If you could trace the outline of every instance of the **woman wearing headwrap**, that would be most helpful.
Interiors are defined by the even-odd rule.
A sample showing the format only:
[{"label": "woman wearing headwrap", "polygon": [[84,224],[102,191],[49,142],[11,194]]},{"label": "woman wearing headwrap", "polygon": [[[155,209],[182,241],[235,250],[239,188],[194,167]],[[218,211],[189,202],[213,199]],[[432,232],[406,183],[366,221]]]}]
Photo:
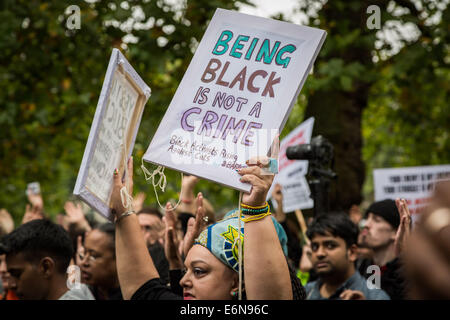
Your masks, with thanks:
[{"label": "woman wearing headwrap", "polygon": [[[185,299],[232,299],[236,297],[239,287],[239,277],[237,265],[239,258],[238,246],[239,240],[238,223],[239,214],[207,227],[187,253],[184,263],[186,272],[180,282]],[[247,220],[244,233],[244,222],[241,221],[241,235],[244,239],[242,249],[243,254],[242,265],[246,299],[258,300],[281,299],[289,300],[293,298],[290,273],[274,222],[269,215],[263,214],[257,217],[243,214],[240,219]],[[170,299],[183,298],[177,296],[159,282],[159,275],[147,251],[141,236],[138,221],[132,211],[123,206],[119,191],[124,187],[117,169],[114,174],[114,185],[111,201],[113,211],[116,216],[116,254],[118,275],[124,299]],[[241,181],[253,184],[251,193],[245,193],[242,198],[242,206],[249,208],[264,208],[267,193],[273,180],[273,175],[262,174],[263,162],[258,161],[240,170]],[[131,158],[128,162],[128,192],[132,195],[132,180],[133,166]]]}]

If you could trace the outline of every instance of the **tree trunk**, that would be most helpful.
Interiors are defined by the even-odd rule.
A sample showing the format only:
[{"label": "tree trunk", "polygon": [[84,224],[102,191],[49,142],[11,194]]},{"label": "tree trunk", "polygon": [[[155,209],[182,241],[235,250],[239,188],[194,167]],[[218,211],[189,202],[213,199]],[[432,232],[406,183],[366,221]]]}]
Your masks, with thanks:
[{"label": "tree trunk", "polygon": [[367,92],[355,92],[350,94],[337,90],[330,91],[328,90],[323,91],[319,90],[309,97],[308,104],[305,114],[305,118],[315,116],[315,123],[313,136],[322,135],[332,143],[334,148],[334,167],[330,168],[338,175],[337,179],[330,181],[329,194],[328,193],[330,210],[348,210],[352,204],[360,204],[362,197],[361,191],[365,176],[365,166],[361,158],[362,143],[361,126],[361,119],[362,111],[367,102]]},{"label": "tree trunk", "polygon": [[[321,56],[318,56],[314,78],[329,77],[330,70],[321,72],[320,64],[328,62],[332,59],[342,59],[345,76],[351,78],[351,89],[344,88],[339,76],[333,75],[332,82],[311,92],[308,97],[308,103],[305,113],[305,119],[312,116],[315,118],[313,137],[320,134],[330,141],[334,148],[334,166],[332,170],[338,175],[337,179],[330,182],[328,197],[330,210],[347,210],[354,204],[360,205],[362,198],[362,188],[365,177],[365,166],[362,160],[362,142],[361,123],[362,113],[368,102],[369,89],[375,78],[369,76],[373,72],[374,65],[370,54],[374,48],[375,34],[377,30],[369,30],[366,25],[368,16],[366,10],[370,3],[366,1],[347,0],[349,1],[328,1],[319,13],[320,27],[326,29],[328,33]],[[352,72],[347,69],[350,64],[359,64],[359,68],[364,72]],[[355,33],[359,34],[351,41],[347,40],[349,36]],[[384,1],[379,1],[379,3],[384,11]]]}]

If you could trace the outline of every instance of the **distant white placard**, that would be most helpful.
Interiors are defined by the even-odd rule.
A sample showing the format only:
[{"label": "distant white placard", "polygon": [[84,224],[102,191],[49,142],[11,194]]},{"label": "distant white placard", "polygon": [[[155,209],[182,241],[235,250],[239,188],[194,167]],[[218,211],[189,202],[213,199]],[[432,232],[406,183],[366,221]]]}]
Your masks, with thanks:
[{"label": "distant white placard", "polygon": [[418,213],[428,203],[433,192],[435,183],[441,180],[450,180],[450,165],[439,165],[435,166],[406,167],[402,168],[375,169],[374,172],[375,201],[389,199],[404,198],[407,202],[409,209],[412,214]]},{"label": "distant white placard", "polygon": [[146,161],[200,177],[246,192],[250,191],[252,185],[239,182],[240,176],[235,170],[246,166],[244,162],[253,156],[266,155],[276,135],[282,130],[326,36],[326,32],[322,30],[270,19],[252,16],[232,11],[217,9],[175,94],[143,158]]},{"label": "distant white placard", "polygon": [[[314,122],[314,118],[311,117],[305,121],[286,136],[280,143],[279,162],[279,172],[275,177],[271,189],[269,190],[268,197],[271,198],[271,194],[274,187],[277,183],[282,186],[283,200],[283,211],[287,213],[300,209],[306,209],[313,208],[315,202],[310,197],[310,189],[305,176],[308,170],[308,160],[289,160],[286,155],[286,151],[287,147],[303,144],[310,144]],[[277,203],[272,201],[274,207],[277,208]]]},{"label": "distant white placard", "polygon": [[112,221],[112,216],[110,212],[110,199],[112,188],[114,168],[118,168],[124,173],[126,160],[131,155],[144,108],[150,94],[150,89],[139,76],[118,49],[113,49],[106,74],[96,111],[73,193],[79,197],[91,207]]}]

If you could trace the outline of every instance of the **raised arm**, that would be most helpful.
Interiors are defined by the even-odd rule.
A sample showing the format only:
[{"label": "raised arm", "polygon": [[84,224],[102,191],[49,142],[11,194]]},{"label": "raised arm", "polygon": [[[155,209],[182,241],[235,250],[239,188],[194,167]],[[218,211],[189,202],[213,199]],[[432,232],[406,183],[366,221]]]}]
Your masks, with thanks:
[{"label": "raised arm", "polygon": [[[279,299],[288,300],[293,298],[288,265],[280,244],[274,224],[270,216],[267,216],[262,219],[245,223],[244,242],[244,279],[247,299],[256,300],[272,300]],[[244,194],[242,201],[244,204],[255,207],[264,205],[267,194],[273,180],[273,175],[264,174],[261,168],[265,163],[258,162],[246,168],[240,169],[241,181],[252,183],[252,189],[250,194]]]},{"label": "raised arm", "polygon": [[395,239],[395,253],[397,257],[400,256],[401,253],[406,244],[411,232],[411,215],[405,199],[396,199],[395,201],[400,217],[400,224],[397,231]]},{"label": "raised arm", "polygon": [[195,218],[191,217],[188,221],[187,230],[185,235],[183,241],[182,249],[184,257],[186,257],[188,252],[194,244],[196,238],[199,236],[205,225],[204,218],[206,214],[203,205],[203,196],[201,192],[199,192],[196,199],[197,207],[195,214]]},{"label": "raised arm", "polygon": [[81,232],[89,232],[91,229],[91,227],[86,219],[84,213],[80,204],[75,204],[74,202],[68,201],[64,204],[64,209],[66,213],[66,220],[68,224]]},{"label": "raised arm", "polygon": [[[120,191],[124,185],[121,180],[121,174],[116,170],[114,173],[114,185],[111,200],[112,210],[116,217],[116,260],[118,277],[123,297],[127,300],[131,298],[136,291],[147,281],[154,278],[160,278],[156,269],[146,246],[144,239],[141,234],[140,226],[136,214],[131,214],[127,215],[127,209],[123,207]],[[131,157],[128,162],[128,193],[132,196],[133,184],[133,162]]]},{"label": "raised arm", "polygon": [[176,233],[176,218],[172,207],[170,203],[167,203],[165,209],[165,216],[162,218],[165,225],[165,234],[164,249],[166,257],[169,263],[169,270],[179,270],[183,269],[183,262],[178,252],[179,241],[178,241]]},{"label": "raised arm", "polygon": [[182,185],[180,195],[181,202],[178,208],[178,212],[188,212],[195,215],[195,205],[194,201],[195,201],[194,189],[199,180],[199,178],[195,176],[191,175],[184,175],[182,181]]}]

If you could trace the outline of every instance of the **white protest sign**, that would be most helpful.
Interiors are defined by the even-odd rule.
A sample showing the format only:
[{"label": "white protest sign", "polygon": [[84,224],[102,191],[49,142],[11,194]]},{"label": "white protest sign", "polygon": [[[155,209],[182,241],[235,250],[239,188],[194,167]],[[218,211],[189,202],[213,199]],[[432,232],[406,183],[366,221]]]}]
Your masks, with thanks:
[{"label": "white protest sign", "polygon": [[238,181],[240,177],[235,170],[245,166],[245,161],[251,156],[266,155],[275,137],[282,129],[286,121],[324,40],[327,33],[322,30],[264,18],[252,16],[222,9],[217,9],[175,94],[157,130],[143,159],[149,162],[214,181],[233,188],[248,192],[252,185]]},{"label": "white protest sign", "polygon": [[94,209],[110,220],[114,219],[110,212],[110,198],[112,189],[114,168],[118,168],[122,173],[126,168],[126,161],[132,153],[134,143],[145,105],[150,95],[150,89],[139,76],[118,49],[113,49],[99,99],[82,161],[73,193]]},{"label": "white protest sign", "polygon": [[[279,172],[275,177],[271,188],[268,194],[268,198],[271,198],[271,194],[275,185],[279,183],[282,187],[283,199],[283,212],[291,212],[300,209],[306,209],[313,208],[315,202],[310,197],[310,189],[307,181],[305,177],[308,171],[308,160],[289,160],[286,155],[286,149],[291,146],[302,144],[310,144],[314,122],[314,118],[311,117],[305,121],[287,135],[280,143],[279,162]],[[275,209],[277,208],[277,203],[273,200],[272,203]]]},{"label": "white protest sign", "polygon": [[380,201],[386,199],[404,198],[407,202],[408,207],[413,215],[418,213],[423,207],[427,205],[434,190],[434,186],[437,181],[450,179],[450,164],[448,165],[425,166],[413,167],[394,168],[382,169],[374,169],[374,176],[375,201]]}]

